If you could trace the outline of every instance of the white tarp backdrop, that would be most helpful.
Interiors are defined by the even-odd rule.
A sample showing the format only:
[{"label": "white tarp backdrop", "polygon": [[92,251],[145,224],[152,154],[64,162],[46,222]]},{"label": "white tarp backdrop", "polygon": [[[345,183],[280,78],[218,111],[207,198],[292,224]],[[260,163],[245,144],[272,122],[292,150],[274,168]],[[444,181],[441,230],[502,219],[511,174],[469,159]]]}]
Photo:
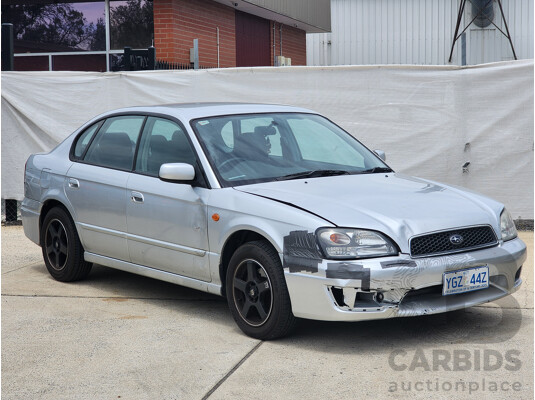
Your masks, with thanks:
[{"label": "white tarp backdrop", "polygon": [[[533,60],[489,64],[464,68],[453,66],[371,66],[248,68],[190,71],[153,71],[118,73],[58,72],[2,72],[2,162],[2,198],[22,200],[23,196],[23,169],[28,154],[49,150],[87,120],[104,111],[126,106],[184,102],[223,101],[279,103],[311,108],[327,116],[365,143],[369,148],[386,150],[388,164],[396,171],[465,187],[488,195],[506,204],[515,218],[533,219],[534,86],[533,81]],[[464,162],[470,162],[467,172],[463,173]]]}]

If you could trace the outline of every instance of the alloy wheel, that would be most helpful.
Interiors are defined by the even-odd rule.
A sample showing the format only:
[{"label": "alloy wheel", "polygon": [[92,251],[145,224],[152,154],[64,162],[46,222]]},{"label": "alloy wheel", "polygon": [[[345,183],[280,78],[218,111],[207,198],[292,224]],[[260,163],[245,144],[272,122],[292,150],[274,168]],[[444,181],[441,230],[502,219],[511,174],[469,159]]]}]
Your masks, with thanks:
[{"label": "alloy wheel", "polygon": [[273,305],[273,294],[271,282],[267,273],[263,266],[255,260],[251,259],[246,259],[241,262],[236,269],[233,279],[233,296],[235,305],[242,319],[251,326],[256,327],[263,325],[268,319],[271,313]]},{"label": "alloy wheel", "polygon": [[65,266],[68,258],[68,239],[66,230],[62,222],[57,219],[53,219],[49,223],[46,230],[45,243],[46,254],[51,267],[58,271],[62,270]]}]

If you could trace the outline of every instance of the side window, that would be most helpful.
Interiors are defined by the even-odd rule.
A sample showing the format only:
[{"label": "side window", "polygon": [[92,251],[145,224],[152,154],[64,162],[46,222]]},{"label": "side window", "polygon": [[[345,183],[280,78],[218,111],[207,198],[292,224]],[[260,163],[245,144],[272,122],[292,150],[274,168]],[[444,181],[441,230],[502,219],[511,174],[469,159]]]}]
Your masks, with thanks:
[{"label": "side window", "polygon": [[121,116],[107,119],[102,126],[87,152],[83,161],[101,166],[127,170],[131,170],[133,163],[135,147],[145,117],[141,116]]},{"label": "side window", "polygon": [[135,170],[138,172],[157,177],[159,173],[160,166],[165,163],[187,163],[195,166],[196,162],[196,158],[193,150],[188,140],[187,135],[179,125],[172,121],[155,117],[149,117],[145,126],[142,136],[138,153]]},{"label": "side window", "polygon": [[355,157],[355,153],[347,144],[343,139],[334,135],[325,127],[313,121],[304,119],[289,119],[288,122],[296,140],[303,159],[305,160],[325,162],[342,165],[346,165],[364,168],[365,165],[363,156]]},{"label": "side window", "polygon": [[80,159],[84,153],[86,148],[94,134],[97,130],[101,123],[99,122],[86,129],[78,138],[73,153],[74,159]]}]

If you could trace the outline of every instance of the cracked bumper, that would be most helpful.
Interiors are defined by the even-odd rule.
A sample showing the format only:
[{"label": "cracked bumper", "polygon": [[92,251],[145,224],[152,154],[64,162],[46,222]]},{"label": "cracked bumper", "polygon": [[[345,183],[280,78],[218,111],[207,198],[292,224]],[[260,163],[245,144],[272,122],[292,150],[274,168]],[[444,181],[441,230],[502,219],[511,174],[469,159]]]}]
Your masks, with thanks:
[{"label": "cracked bumper", "polygon": [[[493,301],[516,291],[521,285],[519,270],[526,258],[526,245],[517,238],[486,249],[464,253],[433,257],[414,259],[404,254],[399,256],[373,259],[343,261],[321,260],[316,270],[295,272],[285,266],[285,275],[294,315],[302,318],[331,321],[351,321],[381,319],[394,317],[423,315],[451,311]],[[455,295],[442,296],[442,278],[444,273],[484,265],[489,267],[489,288]]]}]

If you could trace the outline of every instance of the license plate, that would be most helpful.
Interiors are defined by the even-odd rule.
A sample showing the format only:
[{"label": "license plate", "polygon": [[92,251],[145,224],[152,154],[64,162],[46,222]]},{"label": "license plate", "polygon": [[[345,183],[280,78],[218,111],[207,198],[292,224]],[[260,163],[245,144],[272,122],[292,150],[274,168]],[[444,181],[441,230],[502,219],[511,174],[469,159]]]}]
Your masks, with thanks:
[{"label": "license plate", "polygon": [[468,292],[488,288],[489,284],[488,266],[480,266],[482,267],[477,267],[443,273],[443,295],[448,295]]}]

